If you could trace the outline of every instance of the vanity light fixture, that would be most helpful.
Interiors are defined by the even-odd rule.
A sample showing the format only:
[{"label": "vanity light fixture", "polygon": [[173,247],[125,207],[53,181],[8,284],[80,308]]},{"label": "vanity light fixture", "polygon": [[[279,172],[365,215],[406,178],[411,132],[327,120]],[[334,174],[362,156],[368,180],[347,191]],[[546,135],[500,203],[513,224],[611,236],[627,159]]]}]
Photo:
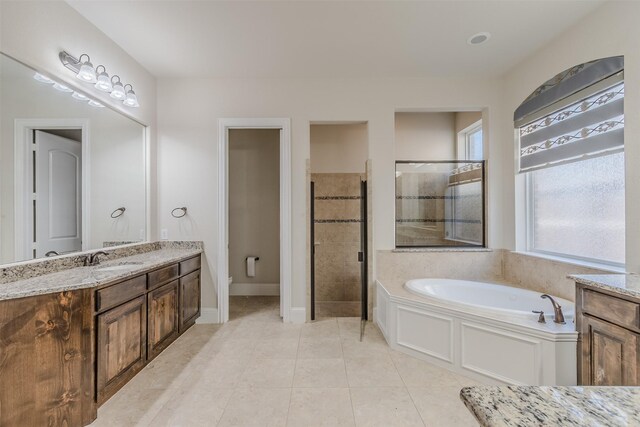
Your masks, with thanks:
[{"label": "vanity light fixture", "polygon": [[137,100],[137,97],[131,85],[127,84],[126,86],[125,84],[125,90],[127,86],[131,88],[126,92],[126,98],[123,102],[123,104],[130,107],[135,107],[133,108],[139,107],[139,104]]},{"label": "vanity light fixture", "polygon": [[[94,84],[95,88],[103,92],[109,93],[111,98],[123,101],[124,106],[136,108],[140,106],[139,102],[131,84],[124,85],[121,81],[119,76],[115,75],[110,79],[105,66],[101,65],[95,68],[91,62],[89,55],[83,53],[78,59],[65,51],[59,52],[59,58],[63,65],[75,73],[77,78],[85,82]],[[103,105],[94,101],[94,106]]]},{"label": "vanity light fixture", "polygon": [[[96,71],[93,66],[93,65],[90,61],[90,57],[86,54],[82,54],[79,59],[80,67],[77,73],[76,77],[81,80],[85,82],[91,83],[95,83],[97,80]],[[86,61],[82,62],[83,57],[87,57]]]},{"label": "vanity light fixture", "polygon": [[88,104],[94,107],[103,108],[104,106],[104,105],[98,102],[93,100],[89,100]]},{"label": "vanity light fixture", "polygon": [[81,93],[77,92],[74,91],[72,95],[73,98],[82,101],[88,101],[89,99],[88,97]]},{"label": "vanity light fixture", "polygon": [[59,91],[69,93],[73,92],[73,90],[66,86],[62,84],[56,82],[53,84],[53,88]]},{"label": "vanity light fixture", "polygon": [[[97,74],[97,80],[94,86],[99,90],[110,93],[113,88],[113,86],[108,74],[106,73],[106,69],[103,65],[99,65],[96,69]],[[98,72],[101,67],[102,71]]]},{"label": "vanity light fixture", "polygon": [[[126,97],[126,92],[122,83],[119,76],[115,75],[112,78],[112,90],[110,94],[111,97],[118,100],[124,100]],[[117,78],[116,82],[113,80]]]},{"label": "vanity light fixture", "polygon": [[54,84],[55,82],[51,79],[37,72],[36,72],[34,76],[34,79],[40,82],[48,84]]}]

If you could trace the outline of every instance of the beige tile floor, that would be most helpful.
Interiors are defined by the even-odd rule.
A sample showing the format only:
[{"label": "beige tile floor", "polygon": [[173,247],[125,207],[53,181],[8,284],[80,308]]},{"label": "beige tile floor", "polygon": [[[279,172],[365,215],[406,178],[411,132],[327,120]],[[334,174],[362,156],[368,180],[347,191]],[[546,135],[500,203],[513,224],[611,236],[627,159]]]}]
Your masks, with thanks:
[{"label": "beige tile floor", "polygon": [[277,297],[232,297],[230,311],[231,321],[224,325],[195,325],[160,355],[98,410],[98,418],[91,426],[386,426],[473,426],[477,425],[457,396],[460,388],[477,382],[390,349],[374,324],[368,323],[364,341],[359,342],[359,318],[330,318],[302,325],[284,324],[279,319]]}]

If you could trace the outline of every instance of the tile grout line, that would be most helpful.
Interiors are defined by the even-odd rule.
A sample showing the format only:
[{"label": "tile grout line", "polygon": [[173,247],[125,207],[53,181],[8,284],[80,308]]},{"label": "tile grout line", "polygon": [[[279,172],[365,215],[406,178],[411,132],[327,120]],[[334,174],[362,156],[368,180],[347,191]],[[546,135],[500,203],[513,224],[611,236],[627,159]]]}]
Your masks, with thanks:
[{"label": "tile grout line", "polygon": [[410,398],[412,403],[422,422],[425,427],[427,426],[427,424],[422,414],[418,408],[414,399],[404,379],[400,373],[398,369],[395,361],[393,357],[389,353],[389,357],[391,358],[392,363],[403,383],[406,391]]}]

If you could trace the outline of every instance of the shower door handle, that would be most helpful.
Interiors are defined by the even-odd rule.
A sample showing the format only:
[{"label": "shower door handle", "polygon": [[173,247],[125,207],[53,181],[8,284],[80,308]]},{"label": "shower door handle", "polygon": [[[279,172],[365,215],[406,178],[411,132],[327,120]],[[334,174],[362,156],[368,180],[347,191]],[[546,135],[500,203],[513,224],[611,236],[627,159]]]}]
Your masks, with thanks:
[{"label": "shower door handle", "polygon": [[358,251],[358,262],[363,262],[364,260],[364,253],[360,251],[359,253]]}]

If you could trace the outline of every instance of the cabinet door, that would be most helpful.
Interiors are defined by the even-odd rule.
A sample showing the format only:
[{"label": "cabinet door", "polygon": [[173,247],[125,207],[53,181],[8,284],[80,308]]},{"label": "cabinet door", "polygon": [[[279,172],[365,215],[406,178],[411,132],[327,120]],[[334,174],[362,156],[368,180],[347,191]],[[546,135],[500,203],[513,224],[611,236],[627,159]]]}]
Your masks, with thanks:
[{"label": "cabinet door", "polygon": [[171,343],[178,335],[178,288],[179,282],[176,280],[160,287],[148,293],[148,314],[149,318],[148,327],[148,358],[152,359]]},{"label": "cabinet door", "polygon": [[180,279],[180,332],[182,332],[195,323],[195,321],[200,314],[200,269],[185,276]]},{"label": "cabinet door", "polygon": [[140,370],[144,366],[146,358],[146,331],[147,311],[145,297],[141,296],[117,307],[107,311],[97,316],[98,334],[97,359],[97,376],[98,404],[103,403]]},{"label": "cabinet door", "polygon": [[582,320],[581,329],[582,338],[581,359],[581,384],[599,386],[640,386],[638,365],[640,356],[638,334],[604,321],[585,315]]}]

